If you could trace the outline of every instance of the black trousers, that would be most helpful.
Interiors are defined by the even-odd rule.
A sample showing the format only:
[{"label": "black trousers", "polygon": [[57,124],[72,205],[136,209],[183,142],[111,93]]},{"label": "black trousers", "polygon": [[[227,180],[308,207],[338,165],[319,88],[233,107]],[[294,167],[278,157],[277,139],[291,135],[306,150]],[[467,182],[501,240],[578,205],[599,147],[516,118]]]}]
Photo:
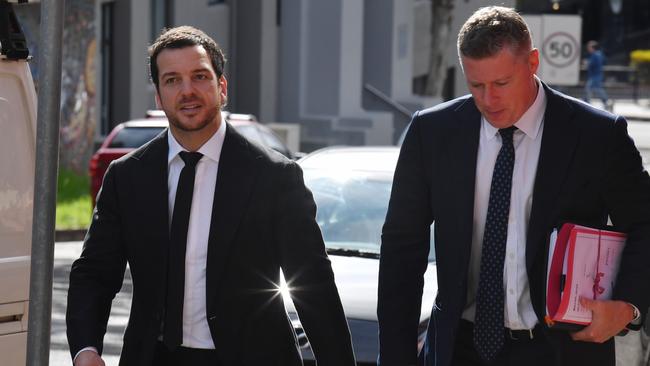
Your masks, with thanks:
[{"label": "black trousers", "polygon": [[556,364],[554,352],[544,336],[542,331],[536,330],[532,339],[525,337],[521,337],[518,339],[513,339],[507,331],[505,335],[505,345],[499,354],[493,362],[489,364],[485,363],[480,357],[475,349],[473,342],[473,323],[464,320],[460,320],[451,364],[454,366],[484,366],[488,365],[501,366],[546,366]]},{"label": "black trousers", "polygon": [[157,342],[154,354],[153,366],[220,366],[223,364],[219,361],[216,350],[179,347],[173,350],[170,350],[161,342]]}]

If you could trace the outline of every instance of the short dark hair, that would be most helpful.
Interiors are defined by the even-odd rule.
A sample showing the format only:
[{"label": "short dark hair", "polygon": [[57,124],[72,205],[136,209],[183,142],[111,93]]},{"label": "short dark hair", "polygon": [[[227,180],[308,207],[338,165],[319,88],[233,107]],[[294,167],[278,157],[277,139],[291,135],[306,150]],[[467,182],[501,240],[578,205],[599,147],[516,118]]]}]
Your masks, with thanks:
[{"label": "short dark hair", "polygon": [[149,54],[149,65],[150,77],[156,88],[159,88],[157,59],[158,55],[165,49],[177,49],[200,45],[206,50],[211,60],[212,66],[218,78],[223,75],[226,60],[222,50],[216,42],[204,32],[196,28],[189,26],[180,26],[169,29],[164,29],[160,36],[155,40],[148,50]]},{"label": "short dark hair", "polygon": [[464,56],[473,59],[480,59],[493,56],[507,47],[517,54],[521,54],[532,49],[532,41],[529,28],[521,16],[512,8],[496,6],[479,8],[464,24],[459,32],[457,44],[459,58]]},{"label": "short dark hair", "polygon": [[591,40],[587,42],[587,47],[590,47],[594,49],[595,50],[599,50],[600,48],[600,46],[598,42],[594,40]]}]

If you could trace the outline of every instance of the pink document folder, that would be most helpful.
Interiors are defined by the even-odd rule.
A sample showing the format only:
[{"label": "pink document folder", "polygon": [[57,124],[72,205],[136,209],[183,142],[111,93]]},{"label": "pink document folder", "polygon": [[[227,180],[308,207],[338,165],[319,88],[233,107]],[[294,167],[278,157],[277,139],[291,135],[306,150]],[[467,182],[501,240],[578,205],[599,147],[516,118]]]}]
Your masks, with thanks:
[{"label": "pink document folder", "polygon": [[551,235],[547,276],[547,310],[546,323],[550,326],[563,326],[576,329],[590,324],[592,317],[591,311],[582,307],[579,301],[581,297],[592,299],[610,299],[618,271],[622,252],[625,244],[626,235],[619,232],[591,228],[574,224],[568,223],[563,225],[559,231]]}]

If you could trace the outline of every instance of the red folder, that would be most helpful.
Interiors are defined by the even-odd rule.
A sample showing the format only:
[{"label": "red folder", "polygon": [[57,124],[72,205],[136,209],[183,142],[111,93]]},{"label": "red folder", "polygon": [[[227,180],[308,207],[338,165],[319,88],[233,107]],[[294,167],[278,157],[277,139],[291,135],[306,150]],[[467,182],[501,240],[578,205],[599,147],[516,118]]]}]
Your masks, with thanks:
[{"label": "red folder", "polygon": [[591,323],[592,315],[590,311],[581,306],[579,301],[580,297],[595,299],[611,299],[613,287],[615,282],[626,237],[623,233],[586,227],[566,222],[560,229],[551,235],[547,273],[547,294],[546,299],[547,315],[545,319],[548,326],[570,329],[579,329]]}]

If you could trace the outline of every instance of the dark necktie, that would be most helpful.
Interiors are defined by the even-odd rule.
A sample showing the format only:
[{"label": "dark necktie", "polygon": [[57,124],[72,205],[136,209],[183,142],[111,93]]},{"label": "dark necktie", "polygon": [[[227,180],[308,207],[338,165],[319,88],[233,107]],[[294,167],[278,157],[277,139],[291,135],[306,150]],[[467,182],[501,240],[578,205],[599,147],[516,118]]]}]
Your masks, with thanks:
[{"label": "dark necktie", "polygon": [[177,187],[170,234],[170,246],[168,264],[167,287],[163,341],[168,348],[172,349],[182,344],[182,330],[185,270],[185,256],[188,227],[194,187],[196,165],[203,155],[197,152],[183,152],[178,153],[185,164],[181,172]]},{"label": "dark necktie", "polygon": [[503,279],[504,263],[508,226],[513,167],[515,158],[513,140],[513,134],[517,127],[512,127],[500,130],[502,145],[497,157],[492,177],[485,228],[483,240],[479,279],[476,301],[476,311],[474,329],[474,344],[477,351],[482,358],[487,361],[492,361],[504,345],[504,284]]}]

